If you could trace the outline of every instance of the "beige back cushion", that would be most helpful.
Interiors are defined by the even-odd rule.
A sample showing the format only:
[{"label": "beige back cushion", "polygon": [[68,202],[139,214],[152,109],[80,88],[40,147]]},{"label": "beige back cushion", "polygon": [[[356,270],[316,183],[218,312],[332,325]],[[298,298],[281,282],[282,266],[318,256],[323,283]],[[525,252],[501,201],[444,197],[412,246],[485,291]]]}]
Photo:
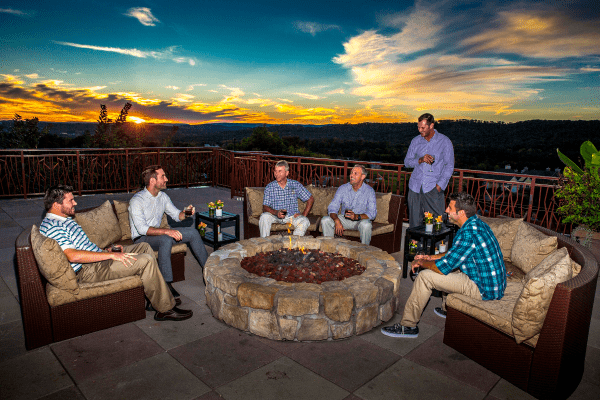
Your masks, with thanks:
[{"label": "beige back cushion", "polygon": [[504,218],[492,218],[481,216],[479,216],[480,220],[489,225],[499,243],[503,256],[504,260],[511,261],[511,256],[512,248],[517,231],[523,220],[524,219]]},{"label": "beige back cushion", "polygon": [[79,293],[79,288],[75,273],[63,251],[56,241],[41,234],[37,226],[33,225],[31,232],[31,239],[32,247],[39,269],[41,273],[51,285],[75,294]]},{"label": "beige back cushion", "polygon": [[515,338],[518,344],[536,335],[541,331],[556,285],[571,279],[573,272],[570,259],[566,251],[557,252],[548,256],[548,263],[544,259],[538,269],[531,271],[530,276],[533,277],[526,282],[513,310],[512,323]]},{"label": "beige back cushion", "polygon": [[323,216],[328,215],[327,209],[329,205],[333,199],[337,190],[337,188],[322,187],[309,185],[305,188],[310,191],[314,198],[314,203],[310,213],[317,216]]},{"label": "beige back cushion", "polygon": [[264,197],[264,188],[254,188],[246,187],[247,203],[249,207],[249,216],[258,218],[262,213],[262,209]]},{"label": "beige back cushion", "polygon": [[102,249],[115,242],[121,240],[122,234],[120,225],[109,201],[108,200],[100,206],[90,211],[80,213],[76,213],[75,220],[81,227],[91,241]]},{"label": "beige back cushion", "polygon": [[121,240],[131,239],[131,229],[129,219],[129,214],[128,209],[129,203],[116,200],[114,200],[114,206],[117,214],[117,218],[120,226],[122,235]]},{"label": "beige back cushion", "polygon": [[545,258],[557,248],[558,241],[556,236],[549,236],[541,232],[528,224],[522,223],[519,227],[511,251],[511,259],[512,263],[526,274],[539,264]]},{"label": "beige back cushion", "polygon": [[392,194],[390,193],[383,194],[379,193],[376,193],[376,202],[377,214],[374,222],[386,224],[388,223],[389,211],[389,205],[391,200]]},{"label": "beige back cushion", "polygon": [[159,228],[164,229],[169,229],[170,227],[168,223],[168,221],[166,213],[163,213],[163,214]]}]

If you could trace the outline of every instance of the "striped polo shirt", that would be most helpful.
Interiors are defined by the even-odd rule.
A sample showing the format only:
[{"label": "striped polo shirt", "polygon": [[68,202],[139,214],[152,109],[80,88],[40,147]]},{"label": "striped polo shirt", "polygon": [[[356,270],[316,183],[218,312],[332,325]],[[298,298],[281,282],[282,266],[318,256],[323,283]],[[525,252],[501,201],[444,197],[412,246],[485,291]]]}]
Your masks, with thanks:
[{"label": "striped polo shirt", "polygon": [[[71,218],[64,217],[51,213],[47,213],[39,228],[40,233],[47,237],[51,238],[57,241],[62,250],[70,249],[83,250],[97,252],[103,252],[98,246],[91,242],[79,224],[78,224]],[[80,263],[70,263],[75,272],[78,272],[82,266]]]}]

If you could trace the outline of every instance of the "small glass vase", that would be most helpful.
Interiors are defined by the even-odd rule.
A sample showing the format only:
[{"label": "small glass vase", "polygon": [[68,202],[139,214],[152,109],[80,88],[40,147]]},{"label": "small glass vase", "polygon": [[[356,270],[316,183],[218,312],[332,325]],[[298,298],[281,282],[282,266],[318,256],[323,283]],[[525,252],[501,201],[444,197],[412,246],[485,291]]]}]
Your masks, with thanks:
[{"label": "small glass vase", "polygon": [[442,224],[440,223],[435,223],[434,226],[434,231],[439,232],[442,228]]},{"label": "small glass vase", "polygon": [[216,217],[222,217],[222,212],[224,211],[220,208],[217,208],[216,211]]},{"label": "small glass vase", "polygon": [[425,232],[428,233],[432,233],[433,231],[433,224],[431,223],[427,223],[425,226]]},{"label": "small glass vase", "polygon": [[200,230],[199,228],[199,233],[201,237],[205,237],[206,230],[204,229],[206,228],[201,228]]},{"label": "small glass vase", "polygon": [[209,208],[209,217],[214,217],[215,215],[215,209],[211,208]]}]

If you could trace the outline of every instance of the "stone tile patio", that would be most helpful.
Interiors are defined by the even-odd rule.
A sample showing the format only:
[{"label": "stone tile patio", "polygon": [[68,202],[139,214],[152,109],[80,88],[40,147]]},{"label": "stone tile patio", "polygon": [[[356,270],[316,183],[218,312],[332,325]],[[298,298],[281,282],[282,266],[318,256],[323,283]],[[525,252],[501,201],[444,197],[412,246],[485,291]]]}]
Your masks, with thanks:
[{"label": "stone tile patio", "polygon": [[[33,223],[39,224],[43,216],[42,199],[0,199],[0,399],[223,399],[343,399],[347,400],[396,399],[529,399],[529,395],[442,343],[445,320],[436,316],[432,310],[442,302],[437,298],[432,298],[422,317],[419,338],[412,340],[399,340],[382,335],[377,328],[365,334],[342,341],[306,343],[272,341],[241,332],[214,319],[205,303],[204,288],[200,266],[189,252],[186,258],[186,280],[175,284],[182,295],[184,307],[194,309],[194,318],[181,322],[156,322],[149,311],[145,319],[29,351],[25,350],[16,283],[14,241],[23,228]],[[572,399],[597,399],[600,387],[600,292],[597,292],[588,342],[584,377]],[[223,199],[229,212],[242,213],[242,201],[231,199],[229,189],[209,188],[169,189],[168,193],[179,208],[192,203],[199,209],[211,200]],[[79,209],[99,205],[107,199],[128,200],[133,194],[118,193],[76,197]],[[412,282],[406,278],[402,283],[402,304],[410,293]],[[399,322],[401,316],[396,314],[391,322]],[[233,235],[233,226],[224,229]],[[401,262],[401,252],[393,256]]]}]

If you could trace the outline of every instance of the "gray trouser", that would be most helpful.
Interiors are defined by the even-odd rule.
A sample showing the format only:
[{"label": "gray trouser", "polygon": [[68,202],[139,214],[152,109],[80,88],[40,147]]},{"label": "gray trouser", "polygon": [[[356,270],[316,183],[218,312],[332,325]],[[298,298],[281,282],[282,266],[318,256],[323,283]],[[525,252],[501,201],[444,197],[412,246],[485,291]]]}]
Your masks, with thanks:
[{"label": "gray trouser", "polygon": [[418,226],[423,225],[424,212],[431,212],[434,218],[440,215],[444,216],[445,208],[445,195],[443,190],[439,192],[435,186],[431,191],[423,194],[422,188],[419,194],[409,189],[408,197],[409,219],[409,227],[412,228]]},{"label": "gray trouser", "polygon": [[[177,243],[174,239],[166,235],[159,235],[157,236],[141,236],[135,239],[135,243],[144,242],[148,243],[153,249],[158,251],[158,264],[161,272],[166,282],[172,282],[173,278],[171,262],[171,250],[173,245]],[[182,234],[182,238],[181,242],[188,245],[199,264],[203,267],[208,257],[208,254],[198,231],[193,227],[175,228]]]},{"label": "gray trouser", "polygon": [[268,212],[263,212],[260,217],[259,222],[260,236],[265,237],[270,236],[271,232],[271,227],[273,223],[286,224],[291,223],[294,228],[293,235],[300,236],[304,236],[307,230],[310,225],[310,221],[308,218],[301,214],[297,217],[294,217],[290,215],[286,216],[284,219],[280,219]]},{"label": "gray trouser", "polygon": [[[362,219],[359,221],[354,221],[347,219],[342,215],[337,215],[344,229],[353,230],[358,230],[361,238],[361,243],[369,245],[371,240],[372,232],[372,222],[368,219]],[[326,236],[333,237],[335,232],[335,222],[332,218],[328,216],[324,216],[321,220],[321,225],[323,232],[323,236],[328,237]]]}]

